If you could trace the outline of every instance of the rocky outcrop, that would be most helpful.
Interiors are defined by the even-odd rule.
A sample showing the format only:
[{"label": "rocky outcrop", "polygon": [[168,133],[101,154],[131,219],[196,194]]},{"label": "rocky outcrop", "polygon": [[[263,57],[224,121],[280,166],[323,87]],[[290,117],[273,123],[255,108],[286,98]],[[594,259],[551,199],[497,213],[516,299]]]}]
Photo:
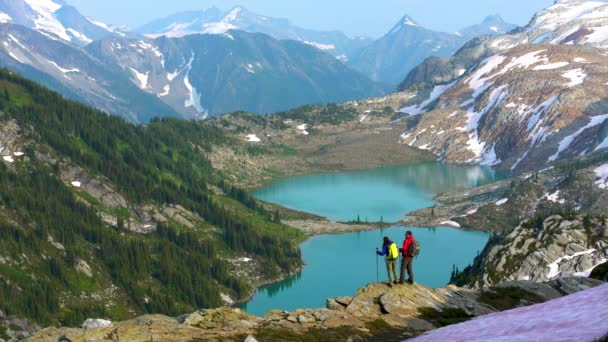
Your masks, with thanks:
[{"label": "rocky outcrop", "polygon": [[473,283],[473,287],[491,286],[509,280],[529,280],[540,282],[567,276],[579,276],[588,277],[595,267],[608,261],[608,239],[603,235],[608,226],[605,220],[580,216],[567,219],[557,215],[546,218],[540,226],[527,222],[519,226],[509,234],[493,242],[476,260],[473,266],[464,272],[476,275],[476,279]]},{"label": "rocky outcrop", "polygon": [[[95,341],[118,340],[141,341],[184,341],[196,339],[219,340],[227,338],[242,339],[275,333],[275,338],[288,330],[297,339],[317,331],[330,334],[338,329],[348,329],[348,336],[367,337],[387,331],[396,331],[406,337],[416,335],[444,325],[447,317],[461,321],[473,317],[550,300],[593,287],[604,283],[598,280],[583,278],[565,278],[546,283],[536,283],[529,281],[513,281],[492,289],[474,290],[459,288],[453,285],[442,288],[432,289],[417,284],[390,287],[384,284],[373,283],[362,288],[352,297],[341,297],[328,299],[328,309],[302,309],[291,312],[273,310],[263,317],[252,316],[238,309],[225,307],[211,310],[200,310],[191,314],[174,318],[158,315],[147,315],[126,322],[116,323],[111,327],[84,329],[60,328],[47,328],[37,333],[30,341],[55,341],[62,338],[72,341]],[[509,294],[510,301],[505,305],[502,294]]]},{"label": "rocky outcrop", "polygon": [[546,163],[591,152],[605,147],[608,104],[604,101],[608,96],[608,90],[602,86],[608,78],[608,59],[596,51],[585,48],[567,46],[527,45],[514,48],[491,56],[453,83],[435,87],[429,99],[422,104],[406,107],[402,111],[411,115],[422,115],[416,127],[402,135],[403,144],[430,151],[446,162],[459,163],[477,163],[520,172],[536,169]]}]

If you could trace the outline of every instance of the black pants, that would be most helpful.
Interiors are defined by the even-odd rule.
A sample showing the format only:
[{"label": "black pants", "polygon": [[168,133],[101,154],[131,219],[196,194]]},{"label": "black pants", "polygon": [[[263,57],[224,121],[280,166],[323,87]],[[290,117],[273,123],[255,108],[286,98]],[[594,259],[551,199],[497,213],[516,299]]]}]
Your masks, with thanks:
[{"label": "black pants", "polygon": [[405,282],[405,274],[406,268],[409,277],[408,281],[412,283],[414,282],[414,278],[412,269],[413,257],[405,257],[405,255],[402,259],[401,263],[400,276],[400,282],[403,283]]}]

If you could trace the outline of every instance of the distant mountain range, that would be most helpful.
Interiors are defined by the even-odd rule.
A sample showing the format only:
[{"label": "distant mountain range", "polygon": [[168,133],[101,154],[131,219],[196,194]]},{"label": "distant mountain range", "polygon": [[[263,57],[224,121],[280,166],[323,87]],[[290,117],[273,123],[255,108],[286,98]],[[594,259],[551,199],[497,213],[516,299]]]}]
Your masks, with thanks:
[{"label": "distant mountain range", "polygon": [[467,41],[478,36],[504,34],[517,26],[504,22],[499,15],[488,16],[482,23],[464,28],[454,33],[437,32],[425,28],[418,24],[410,17],[406,15],[384,36],[376,40],[370,38],[360,37],[351,38],[339,31],[316,31],[301,28],[291,24],[289,20],[268,17],[256,14],[238,5],[225,13],[214,7],[202,11],[182,12],[147,24],[136,31],[154,39],[159,36],[178,37],[199,33],[208,34],[221,34],[233,29],[267,34],[277,39],[287,39],[296,40],[316,47],[333,55],[342,61],[378,82],[396,85],[406,76],[407,72],[430,56],[450,56]]},{"label": "distant mountain range", "polygon": [[468,27],[454,33],[447,33],[434,31],[421,26],[410,17],[406,15],[385,35],[368,46],[362,49],[350,58],[349,64],[374,80],[394,85],[398,84],[406,76],[408,72],[429,57],[434,56],[445,57],[450,56],[460,48],[467,41],[477,36],[502,34],[514,29],[514,25],[506,23],[498,16],[489,16],[480,24]]},{"label": "distant mountain range", "polygon": [[418,63],[432,55],[447,56],[454,52],[472,35],[500,33],[512,28],[498,17],[489,17],[484,23],[461,30],[458,34],[439,33],[422,28],[407,16],[386,35],[377,41],[362,37],[351,38],[339,31],[324,32],[299,28],[285,19],[276,19],[255,14],[242,7],[236,7],[226,12],[213,8],[204,11],[180,13],[145,25],[135,33],[88,18],[61,0],[0,0],[0,43],[0,66],[8,67],[69,97],[87,103],[110,113],[118,114],[134,122],[146,122],[155,117],[201,118],[240,110],[263,114],[312,103],[322,104],[382,95],[389,91]]},{"label": "distant mountain range", "polygon": [[152,38],[161,36],[174,37],[181,37],[193,34],[221,34],[231,30],[240,30],[248,32],[263,33],[280,40],[286,39],[299,41],[316,47],[333,55],[343,61],[347,60],[349,56],[361,48],[370,44],[374,40],[366,37],[356,37],[352,38],[339,31],[319,31],[302,28],[294,25],[287,19],[268,17],[254,13],[241,6],[237,6],[228,11],[224,12],[215,7],[200,11],[194,11],[178,13],[161,19],[155,20],[136,30],[138,32]]},{"label": "distant mountain range", "polygon": [[132,81],[144,91],[155,95],[178,112],[194,118],[242,110],[260,114],[270,113],[312,103],[328,103],[384,94],[386,90],[362,75],[353,71],[332,56],[306,44],[290,40],[277,40],[263,34],[240,31],[229,31],[221,35],[200,34],[176,38],[161,37],[153,40],[132,40],[116,37],[99,40],[86,47],[88,52],[107,65],[116,65],[129,74]]},{"label": "distant mountain range", "polygon": [[608,78],[606,51],[608,47],[608,2],[576,0],[560,0],[550,7],[536,14],[527,26],[503,35],[478,38],[470,41],[451,58],[430,58],[414,69],[402,83],[399,90],[412,91],[427,88],[429,92],[401,110],[405,114],[418,117],[416,126],[402,136],[403,143],[433,152],[442,160],[459,163],[479,163],[520,172],[534,169],[546,163],[589,153],[608,147],[608,91],[606,85]]},{"label": "distant mountain range", "polygon": [[77,9],[68,5],[63,0],[0,0],[0,22],[21,25],[36,30],[53,38],[58,38],[68,42],[83,46],[90,43],[95,40],[110,36],[127,36],[129,33],[121,29],[81,15]]}]

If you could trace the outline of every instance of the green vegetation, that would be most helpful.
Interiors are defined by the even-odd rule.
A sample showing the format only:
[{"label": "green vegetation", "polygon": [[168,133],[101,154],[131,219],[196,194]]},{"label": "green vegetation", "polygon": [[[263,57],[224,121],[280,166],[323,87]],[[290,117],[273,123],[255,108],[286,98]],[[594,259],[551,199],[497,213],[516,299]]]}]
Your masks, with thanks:
[{"label": "green vegetation", "polygon": [[608,281],[608,262],[604,262],[606,263],[601,264],[594,268],[590,275],[590,278],[596,279],[604,281]]},{"label": "green vegetation", "polygon": [[[377,319],[365,324],[366,331],[350,326],[346,326],[328,329],[316,328],[311,328],[302,333],[290,329],[271,327],[264,327],[258,330],[254,337],[259,341],[280,341],[303,342],[332,341],[347,341],[350,337],[355,341],[381,341],[392,342],[401,341],[411,336],[406,334],[402,329],[398,329],[391,326],[382,319]],[[247,336],[239,336],[236,340],[241,341]]]},{"label": "green vegetation", "polygon": [[[273,220],[273,216],[247,192],[229,184],[213,168],[202,152],[231,141],[218,130],[196,122],[186,122],[173,119],[153,120],[146,126],[136,126],[72,101],[5,70],[0,70],[0,113],[0,120],[13,119],[26,131],[19,133],[36,142],[26,153],[29,161],[8,167],[0,163],[0,256],[9,261],[0,263],[0,303],[7,314],[30,318],[42,324],[79,325],[85,318],[93,316],[121,320],[143,313],[179,314],[203,307],[221,306],[220,293],[227,293],[242,299],[249,291],[248,280],[231,273],[228,258],[246,254],[262,260],[263,276],[273,277],[296,270],[301,264],[301,255],[295,244],[302,239],[300,233]],[[67,187],[59,177],[60,167],[38,160],[33,150],[50,151],[63,162],[75,164],[92,174],[107,178],[113,187],[126,197],[131,205],[178,204],[203,218],[194,230],[171,221],[159,224],[153,233],[144,235],[121,229],[128,214],[127,208],[107,209],[88,193]],[[110,213],[119,219],[118,227],[108,226],[98,215],[98,211]],[[92,278],[76,270],[81,261],[88,263],[94,273]],[[209,188],[220,188],[226,196],[216,196]]]},{"label": "green vegetation", "polygon": [[501,311],[512,309],[519,306],[532,305],[530,304],[542,303],[544,300],[536,294],[529,292],[520,288],[510,287],[497,287],[484,291],[482,291],[479,298],[480,302],[484,303]]},{"label": "green vegetation", "polygon": [[438,327],[442,327],[463,322],[469,320],[475,316],[473,316],[468,314],[463,310],[459,308],[446,308],[440,311],[431,307],[426,307],[422,308],[417,308],[420,314],[419,318],[430,322],[434,325]]}]

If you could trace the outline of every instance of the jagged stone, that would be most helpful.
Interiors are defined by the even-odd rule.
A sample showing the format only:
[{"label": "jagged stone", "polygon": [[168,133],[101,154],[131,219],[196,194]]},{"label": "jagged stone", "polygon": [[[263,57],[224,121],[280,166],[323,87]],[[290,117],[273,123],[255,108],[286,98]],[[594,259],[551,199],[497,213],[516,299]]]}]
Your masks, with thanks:
[{"label": "jagged stone", "polygon": [[299,315],[297,321],[302,324],[312,323],[316,321],[316,319],[312,316],[308,314],[301,314],[303,315]]},{"label": "jagged stone", "polygon": [[339,303],[334,299],[332,298],[328,298],[326,301],[326,308],[332,310],[342,311],[345,310],[345,306]]},{"label": "jagged stone", "polygon": [[89,318],[82,323],[81,328],[86,329],[107,328],[112,327],[113,323],[111,321],[102,319],[93,319]]},{"label": "jagged stone", "polygon": [[353,297],[349,296],[338,296],[340,297],[336,297],[335,300],[336,302],[345,306],[348,306],[352,301]]},{"label": "jagged stone", "polygon": [[[486,314],[497,310],[479,302],[479,291],[456,287],[452,285],[437,289],[432,289],[418,284],[389,287],[383,284],[370,284],[358,291],[345,311],[322,309],[316,310],[302,309],[289,312],[274,310],[262,318],[250,315],[238,309],[225,307],[216,309],[201,310],[175,318],[159,315],[146,315],[105,328],[78,329],[62,328],[48,328],[38,332],[30,341],[57,341],[62,335],[74,342],[111,340],[138,341],[176,341],[233,339],[237,336],[253,336],[260,327],[268,329],[287,329],[299,334],[305,334],[308,328],[330,329],[348,327],[364,332],[366,323],[381,319],[392,327],[401,329],[417,334],[434,328],[433,323],[424,320],[420,313],[420,309],[430,307],[442,312],[447,308],[459,308],[474,316]],[[517,287],[538,294],[541,299],[547,299],[596,286],[604,283],[600,281],[577,277],[555,280],[546,284],[537,284],[530,281],[516,281],[504,283],[500,286]]]}]

